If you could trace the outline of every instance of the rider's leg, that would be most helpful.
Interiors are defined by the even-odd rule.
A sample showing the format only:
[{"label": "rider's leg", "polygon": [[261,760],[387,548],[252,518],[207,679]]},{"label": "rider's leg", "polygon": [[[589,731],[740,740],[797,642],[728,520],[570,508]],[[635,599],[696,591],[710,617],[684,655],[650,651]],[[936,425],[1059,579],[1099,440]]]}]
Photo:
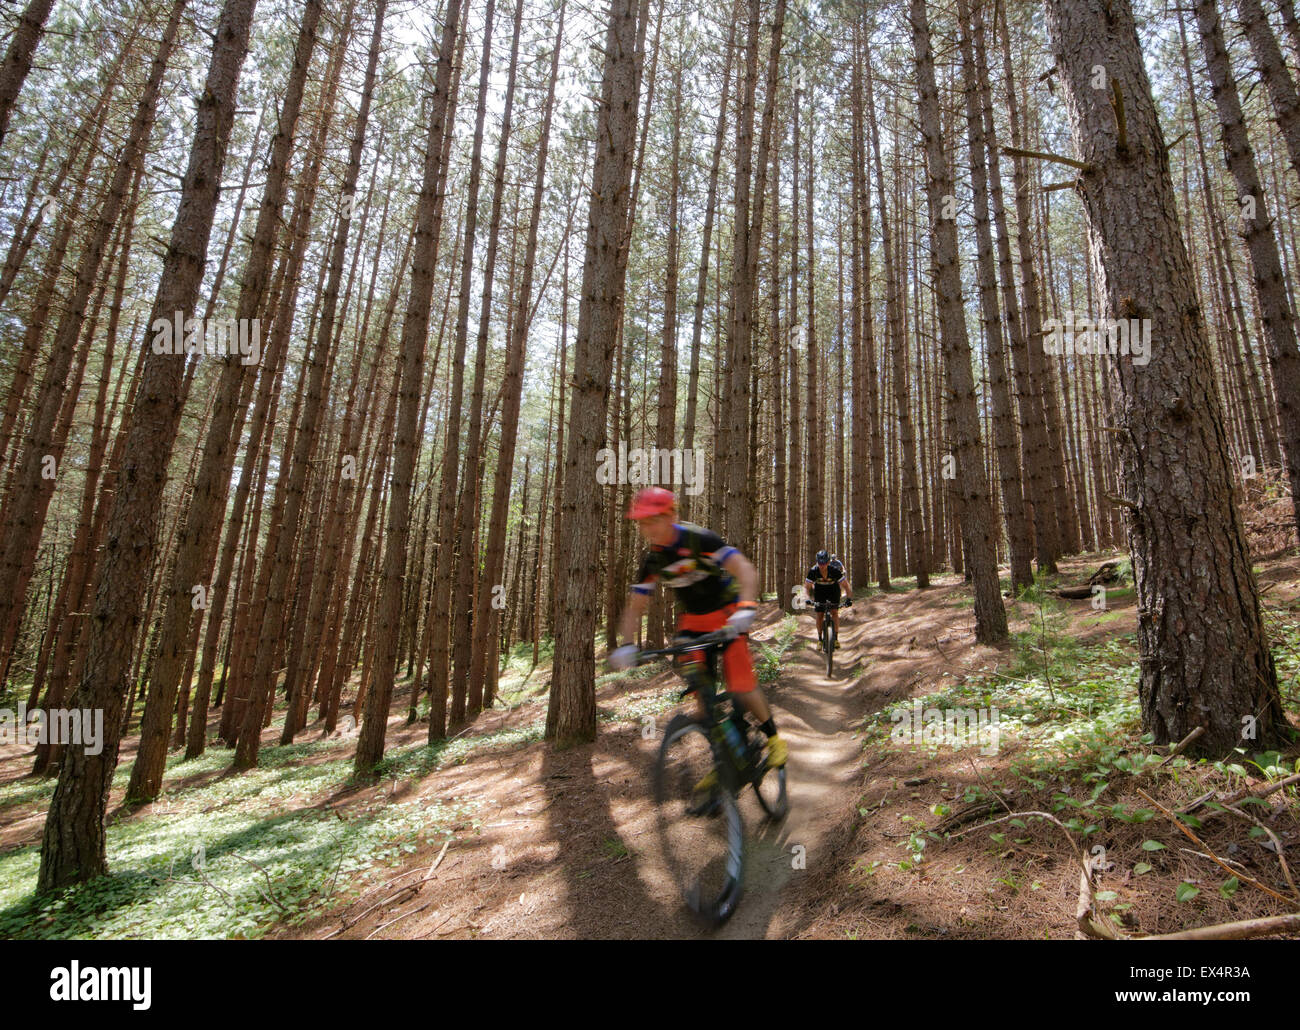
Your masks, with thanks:
[{"label": "rider's leg", "polygon": [[819,610],[816,614],[818,640],[822,640],[824,614]]},{"label": "rider's leg", "polygon": [[768,739],[768,764],[775,768],[785,764],[788,752],[785,741],[780,738],[765,696],[757,683],[748,646],[747,637],[742,636],[731,643],[723,653],[727,687],[739,705],[753,716]]},{"label": "rider's leg", "polygon": [[761,724],[770,721],[771,713],[761,688],[756,687],[751,691],[735,695],[740,705]]}]

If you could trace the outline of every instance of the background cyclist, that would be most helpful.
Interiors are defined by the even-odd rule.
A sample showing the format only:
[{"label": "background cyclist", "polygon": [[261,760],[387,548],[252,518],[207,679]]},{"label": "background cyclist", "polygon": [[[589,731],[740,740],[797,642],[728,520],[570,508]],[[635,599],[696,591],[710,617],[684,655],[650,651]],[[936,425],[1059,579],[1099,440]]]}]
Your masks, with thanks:
[{"label": "background cyclist", "polygon": [[[825,550],[819,550],[816,556],[814,565],[807,573],[804,586],[807,597],[814,602],[825,602],[836,604],[843,595],[845,607],[852,604],[850,583],[842,564]],[[819,642],[823,639],[824,625],[824,615],[819,610],[816,615]],[[836,632],[838,649],[839,621],[839,607],[833,607],[831,613]]]}]

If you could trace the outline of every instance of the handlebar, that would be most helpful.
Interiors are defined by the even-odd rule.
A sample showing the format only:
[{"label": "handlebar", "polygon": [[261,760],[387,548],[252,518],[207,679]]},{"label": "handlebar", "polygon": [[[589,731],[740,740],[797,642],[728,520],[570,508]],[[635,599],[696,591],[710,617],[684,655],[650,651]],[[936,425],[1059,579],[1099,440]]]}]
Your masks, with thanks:
[{"label": "handlebar", "polygon": [[662,657],[669,657],[695,650],[704,650],[723,645],[730,642],[733,638],[725,631],[719,630],[699,636],[687,639],[664,648],[650,651],[642,651],[638,653],[636,665],[640,665]]},{"label": "handlebar", "polygon": [[829,612],[837,608],[848,607],[848,597],[843,597],[840,601],[835,603],[824,601],[817,601],[805,604],[797,610],[804,612],[811,612],[824,613]]}]

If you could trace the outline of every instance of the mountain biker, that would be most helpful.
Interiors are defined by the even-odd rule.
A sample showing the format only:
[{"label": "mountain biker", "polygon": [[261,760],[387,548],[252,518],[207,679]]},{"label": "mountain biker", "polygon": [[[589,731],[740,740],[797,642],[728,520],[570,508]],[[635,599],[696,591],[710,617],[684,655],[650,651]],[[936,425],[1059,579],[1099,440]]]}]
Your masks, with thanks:
[{"label": "mountain biker", "polygon": [[[845,608],[852,604],[850,581],[839,559],[830,555],[824,549],[817,552],[814,566],[809,569],[804,583],[806,595],[810,601],[834,604],[842,597]],[[822,642],[824,631],[824,612],[817,611],[818,640]],[[837,639],[839,634],[839,606],[830,609]]]},{"label": "mountain biker", "polygon": [[[764,695],[757,684],[746,634],[755,616],[758,581],[756,570],[740,551],[726,544],[718,534],[697,525],[677,522],[676,495],[660,487],[648,487],[635,494],[626,517],[636,521],[639,532],[649,544],[620,622],[620,636],[625,642],[634,638],[658,579],[676,591],[679,632],[694,636],[722,629],[732,638],[722,651],[726,690],[757,720],[768,741],[767,764],[771,769],[785,765],[789,749],[779,736]],[[635,664],[638,647],[630,642],[612,652],[608,662],[615,669],[626,669]]]}]

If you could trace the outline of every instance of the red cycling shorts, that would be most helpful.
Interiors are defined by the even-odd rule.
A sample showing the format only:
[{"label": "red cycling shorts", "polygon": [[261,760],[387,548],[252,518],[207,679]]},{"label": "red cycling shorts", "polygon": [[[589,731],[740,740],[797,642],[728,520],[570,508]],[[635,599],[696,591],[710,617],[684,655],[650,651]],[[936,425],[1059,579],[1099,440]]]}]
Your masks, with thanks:
[{"label": "red cycling shorts", "polygon": [[[742,634],[732,641],[723,649],[722,656],[725,685],[728,692],[737,693],[747,693],[756,689],[757,683],[748,644],[747,634]],[[706,633],[722,628],[737,607],[734,603],[712,612],[699,614],[686,613],[679,616],[678,625],[679,630]]]}]

